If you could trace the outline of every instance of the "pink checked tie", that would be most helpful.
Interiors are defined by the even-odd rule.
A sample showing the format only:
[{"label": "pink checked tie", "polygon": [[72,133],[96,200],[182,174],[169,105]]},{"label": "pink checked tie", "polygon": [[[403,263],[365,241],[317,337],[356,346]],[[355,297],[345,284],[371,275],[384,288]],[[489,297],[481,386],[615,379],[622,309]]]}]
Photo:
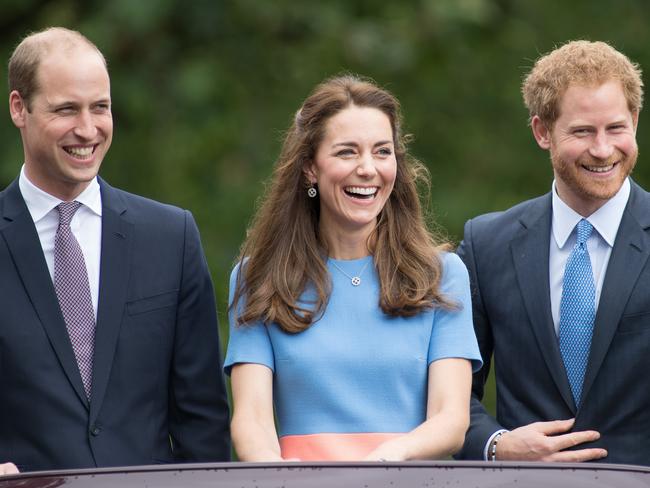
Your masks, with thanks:
[{"label": "pink checked tie", "polygon": [[86,394],[89,400],[91,395],[92,371],[95,333],[95,319],[90,290],[87,271],[82,251],[79,244],[71,230],[70,223],[81,203],[74,201],[61,203],[57,207],[59,214],[59,224],[55,238],[54,261],[54,284],[56,293],[67,328],[81,376]]}]

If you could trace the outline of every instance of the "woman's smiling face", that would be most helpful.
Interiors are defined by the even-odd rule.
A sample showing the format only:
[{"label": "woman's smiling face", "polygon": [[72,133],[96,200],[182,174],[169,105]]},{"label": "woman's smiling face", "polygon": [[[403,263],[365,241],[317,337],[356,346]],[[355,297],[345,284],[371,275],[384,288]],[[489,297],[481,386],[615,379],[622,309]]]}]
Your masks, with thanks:
[{"label": "woman's smiling face", "polygon": [[379,109],[351,105],[330,118],[326,123],[324,137],[316,152],[314,160],[307,173],[309,180],[318,186],[320,202],[320,227],[323,237],[332,237],[341,233],[364,231],[368,236],[375,227],[378,217],[392,191],[396,176],[397,166],[392,128],[388,116]]}]

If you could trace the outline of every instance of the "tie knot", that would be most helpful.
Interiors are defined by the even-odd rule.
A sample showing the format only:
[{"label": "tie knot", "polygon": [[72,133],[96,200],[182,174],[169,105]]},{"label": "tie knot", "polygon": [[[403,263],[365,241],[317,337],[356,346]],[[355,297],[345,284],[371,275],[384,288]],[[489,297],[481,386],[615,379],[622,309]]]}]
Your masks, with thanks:
[{"label": "tie knot", "polygon": [[593,227],[586,219],[581,219],[577,226],[577,244],[584,244],[588,239],[592,233]]},{"label": "tie knot", "polygon": [[75,213],[82,204],[76,201],[69,202],[63,202],[56,207],[59,213],[59,225],[69,225]]}]

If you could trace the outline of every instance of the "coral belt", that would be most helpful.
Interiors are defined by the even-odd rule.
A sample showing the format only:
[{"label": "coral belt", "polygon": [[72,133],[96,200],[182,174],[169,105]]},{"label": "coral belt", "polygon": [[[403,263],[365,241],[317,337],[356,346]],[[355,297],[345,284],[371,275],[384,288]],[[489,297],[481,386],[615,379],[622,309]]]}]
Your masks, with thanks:
[{"label": "coral belt", "polygon": [[294,435],[283,436],[279,439],[283,459],[298,459],[304,461],[336,461],[361,460],[383,442],[401,435],[397,433],[355,433],[347,434],[330,433],[326,434]]}]

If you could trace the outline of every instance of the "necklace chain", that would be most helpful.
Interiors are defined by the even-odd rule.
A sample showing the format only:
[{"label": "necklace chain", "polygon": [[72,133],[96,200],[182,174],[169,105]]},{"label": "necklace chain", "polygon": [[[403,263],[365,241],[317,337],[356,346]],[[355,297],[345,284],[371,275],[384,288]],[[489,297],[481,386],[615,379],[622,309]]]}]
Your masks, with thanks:
[{"label": "necklace chain", "polygon": [[334,260],[331,260],[331,262],[335,267],[338,270],[345,276],[348,278],[353,286],[359,286],[361,283],[361,276],[370,262],[370,260],[367,261],[361,269],[357,275],[351,276],[338,266]]}]

